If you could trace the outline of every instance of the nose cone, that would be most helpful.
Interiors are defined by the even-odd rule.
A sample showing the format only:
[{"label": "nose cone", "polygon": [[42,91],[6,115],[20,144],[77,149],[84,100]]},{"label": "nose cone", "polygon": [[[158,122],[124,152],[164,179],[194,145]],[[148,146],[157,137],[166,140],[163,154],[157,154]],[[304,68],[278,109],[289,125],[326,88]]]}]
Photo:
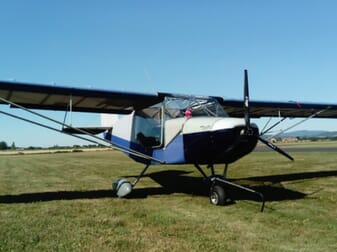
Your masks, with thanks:
[{"label": "nose cone", "polygon": [[229,164],[250,153],[256,146],[258,139],[258,127],[254,124],[252,124],[248,133],[246,130],[245,120],[237,118],[213,118],[213,120],[201,120],[189,121],[184,129],[184,147],[186,160],[192,163],[206,164],[225,163]]}]

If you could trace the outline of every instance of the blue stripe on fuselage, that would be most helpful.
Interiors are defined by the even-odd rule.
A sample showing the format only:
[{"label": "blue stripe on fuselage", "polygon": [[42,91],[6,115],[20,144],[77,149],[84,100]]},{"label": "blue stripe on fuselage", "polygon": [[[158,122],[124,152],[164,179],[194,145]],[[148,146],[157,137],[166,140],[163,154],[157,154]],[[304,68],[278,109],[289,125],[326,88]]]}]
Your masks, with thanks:
[{"label": "blue stripe on fuselage", "polygon": [[166,164],[178,164],[185,163],[184,147],[183,142],[183,137],[182,135],[178,135],[169,145],[162,149],[154,149],[153,152],[153,157],[157,158],[157,159],[165,161]]},{"label": "blue stripe on fuselage", "polygon": [[[183,139],[182,135],[178,135],[169,145],[164,148],[157,148],[153,149],[149,148],[146,148],[141,145],[137,143],[131,142],[122,138],[112,135],[111,140],[113,144],[127,148],[129,148],[133,150],[152,157],[156,159],[160,160],[167,164],[176,164],[185,163],[184,149],[183,144]],[[149,163],[149,161],[144,158],[141,158],[125,152],[126,155],[138,162],[145,163]],[[159,164],[158,162],[152,161],[151,164]]]}]

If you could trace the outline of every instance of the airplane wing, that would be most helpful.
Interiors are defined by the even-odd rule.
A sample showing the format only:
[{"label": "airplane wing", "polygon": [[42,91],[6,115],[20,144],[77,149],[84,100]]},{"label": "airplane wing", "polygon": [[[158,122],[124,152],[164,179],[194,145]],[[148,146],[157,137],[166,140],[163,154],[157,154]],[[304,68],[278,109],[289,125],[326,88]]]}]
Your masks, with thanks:
[{"label": "airplane wing", "polygon": [[[287,102],[279,102],[257,101],[249,101],[249,113],[252,118],[269,117],[288,117],[292,118],[297,117],[309,117],[314,115],[315,118],[337,118],[337,104],[319,103],[303,103],[291,101]],[[224,108],[227,113],[232,117],[244,117],[243,106],[243,100],[229,100],[216,97]]]},{"label": "airplane wing", "polygon": [[[0,81],[0,104],[8,104],[3,99],[20,105],[26,108],[68,111],[106,113],[128,114],[137,109],[145,108],[158,103],[164,99],[165,93],[149,94],[91,89],[65,87],[53,85],[47,85],[23,83],[6,81]],[[250,114],[251,118],[270,117],[309,117],[315,114],[315,118],[337,118],[337,104],[312,103],[286,102],[250,101]],[[242,100],[226,99],[219,97],[214,97],[219,101],[229,115],[233,117],[244,117]]]},{"label": "airplane wing", "polygon": [[26,83],[0,81],[0,104],[5,104],[6,102],[1,98],[30,109],[40,109],[68,111],[88,112],[109,113],[126,114],[130,113],[134,110],[144,108],[153,105],[162,101],[163,97],[158,94],[146,94],[127,92],[122,92],[88,89],[64,87],[53,85],[30,84]]}]

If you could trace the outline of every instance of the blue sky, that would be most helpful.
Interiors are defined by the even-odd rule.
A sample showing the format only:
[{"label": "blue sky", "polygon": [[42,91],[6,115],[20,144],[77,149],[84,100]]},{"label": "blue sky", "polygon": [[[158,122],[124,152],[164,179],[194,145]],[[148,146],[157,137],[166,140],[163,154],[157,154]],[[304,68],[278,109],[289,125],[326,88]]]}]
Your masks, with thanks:
[{"label": "blue sky", "polygon": [[[33,0],[29,1],[9,0],[1,0],[0,5],[1,12],[0,21],[1,40],[0,45],[0,79],[26,82],[69,86],[142,92],[167,92],[223,96],[227,98],[242,98],[243,70],[247,68],[249,73],[251,99],[283,101],[294,100],[301,101],[337,103],[337,18],[335,14],[337,7],[337,1],[312,1],[308,0],[288,1],[163,1],[148,0],[140,1],[87,1],[83,0],[51,1]],[[50,132],[0,115],[1,140],[21,146],[42,146],[65,145],[79,143],[76,139]],[[312,120],[302,125],[297,129],[318,129],[337,130],[335,120]],[[73,124],[86,125],[96,125],[99,121],[99,116],[93,115],[73,114]],[[64,113],[45,113],[63,121]]]}]

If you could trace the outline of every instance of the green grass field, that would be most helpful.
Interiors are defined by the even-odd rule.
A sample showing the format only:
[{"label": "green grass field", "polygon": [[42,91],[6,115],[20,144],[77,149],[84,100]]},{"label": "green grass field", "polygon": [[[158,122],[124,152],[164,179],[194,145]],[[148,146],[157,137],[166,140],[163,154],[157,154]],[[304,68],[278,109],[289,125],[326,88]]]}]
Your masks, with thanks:
[{"label": "green grass field", "polygon": [[[230,166],[228,176],[237,183],[248,186],[265,194],[267,202],[264,214],[259,212],[261,204],[248,195],[238,192],[232,192],[235,203],[222,207],[217,207],[210,204],[207,194],[207,189],[197,171],[191,166],[152,166],[137,186],[130,199],[119,199],[112,196],[111,189],[111,181],[117,177],[136,176],[143,167],[115,151],[23,155],[0,155],[0,251],[248,251],[337,251],[337,155],[333,152],[301,152],[291,153],[297,161],[291,162],[273,152],[255,152]],[[217,166],[218,173],[222,172],[222,166]]]}]

